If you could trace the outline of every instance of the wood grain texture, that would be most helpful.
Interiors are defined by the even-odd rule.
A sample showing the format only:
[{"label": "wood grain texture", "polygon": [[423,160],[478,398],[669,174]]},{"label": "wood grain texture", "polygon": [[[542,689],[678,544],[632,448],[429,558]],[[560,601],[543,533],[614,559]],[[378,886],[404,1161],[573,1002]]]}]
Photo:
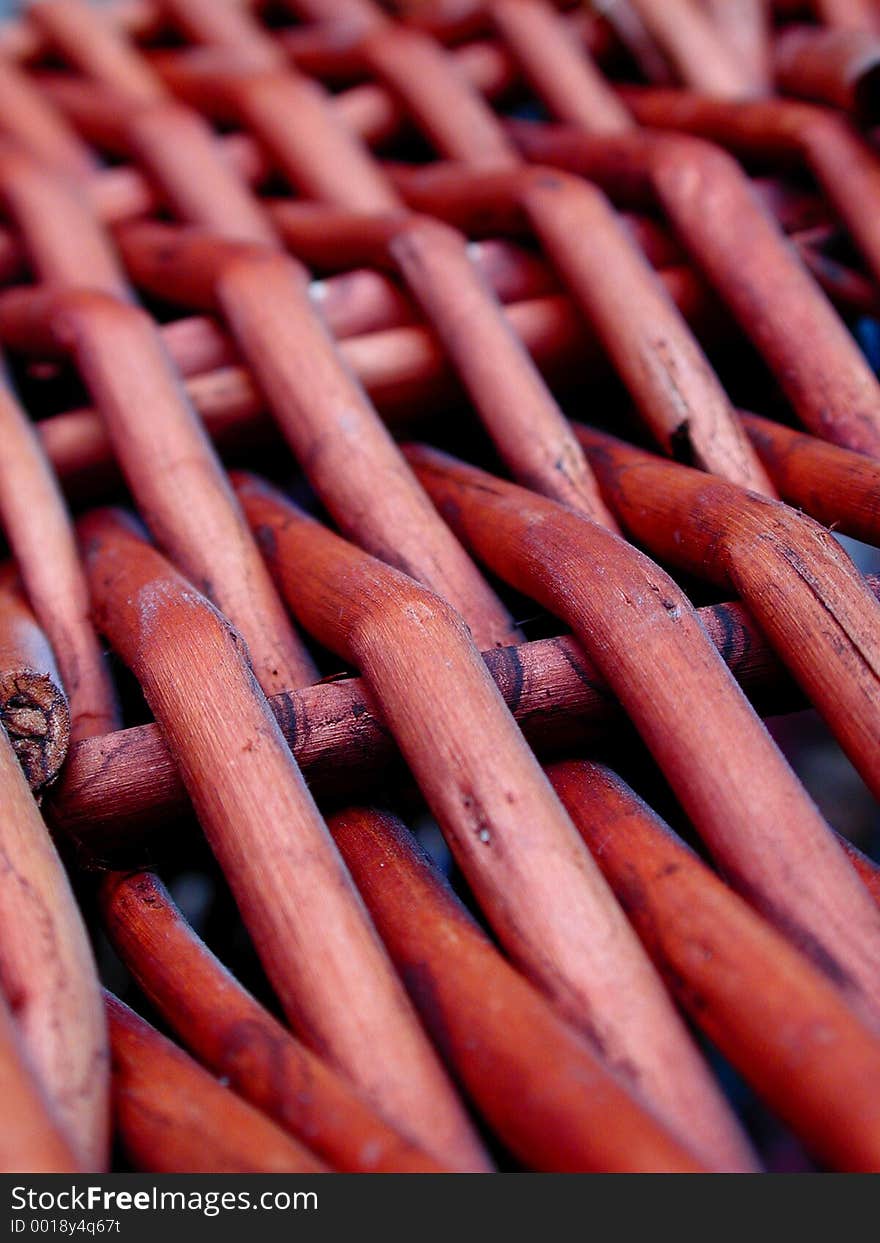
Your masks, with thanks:
[{"label": "wood grain texture", "polygon": [[816,522],[784,504],[768,500],[683,465],[669,463],[610,436],[579,425],[578,434],[602,483],[604,494],[630,536],[664,562],[699,575],[735,592],[745,603],[780,656],[803,687],[872,791],[880,793],[880,770],[875,746],[880,728],[880,607],[839,542]]},{"label": "wood grain texture", "polygon": [[617,694],[702,837],[731,881],[860,1004],[880,1013],[877,964],[880,953],[880,919],[830,831],[712,647],[687,597],[656,565],[615,536],[562,507],[430,449],[417,447],[407,453],[439,509],[477,556],[510,583],[568,621]]},{"label": "wood grain texture", "polygon": [[463,622],[445,602],[397,571],[380,563],[304,515],[270,487],[252,477],[234,477],[239,496],[283,594],[305,628],[362,671],[405,758],[483,910],[509,954],[569,1018],[596,1043],[612,1066],[640,1086],[646,1097],[714,1168],[749,1168],[754,1159],[645,958],[505,706]]},{"label": "wood grain texture", "polygon": [[116,511],[92,511],[79,526],[98,626],[135,673],[174,753],[203,830],[226,875],[254,944],[289,1021],[310,1045],[346,1075],[389,1120],[452,1168],[486,1168],[487,1162],[409,1004],[250,669],[243,642],[227,621]]}]

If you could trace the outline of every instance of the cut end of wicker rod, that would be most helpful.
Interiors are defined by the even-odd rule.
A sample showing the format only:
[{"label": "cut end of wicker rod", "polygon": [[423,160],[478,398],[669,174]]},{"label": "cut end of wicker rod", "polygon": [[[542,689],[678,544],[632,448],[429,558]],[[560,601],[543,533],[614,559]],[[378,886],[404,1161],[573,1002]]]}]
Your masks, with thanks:
[{"label": "cut end of wicker rod", "polygon": [[0,671],[0,722],[6,730],[32,790],[36,792],[48,785],[56,778],[66,757],[70,738],[70,715],[67,700],[62,690],[47,673],[25,668]]}]

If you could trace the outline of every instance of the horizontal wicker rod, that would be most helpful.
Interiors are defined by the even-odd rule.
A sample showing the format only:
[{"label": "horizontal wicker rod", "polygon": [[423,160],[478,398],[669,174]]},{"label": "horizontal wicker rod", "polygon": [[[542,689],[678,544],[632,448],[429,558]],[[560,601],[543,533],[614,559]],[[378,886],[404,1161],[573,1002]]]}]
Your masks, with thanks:
[{"label": "horizontal wicker rod", "polygon": [[636,550],[553,503],[432,450],[418,446],[407,453],[436,504],[478,558],[506,580],[569,622],[594,659],[640,732],[693,823],[732,882],[849,993],[855,1004],[880,1012],[877,962],[880,957],[880,918],[829,829],[714,650],[688,599],[671,580]]},{"label": "horizontal wicker rod", "polygon": [[96,971],[85,927],[63,868],[5,731],[0,730],[0,959],[0,987],[12,1011],[26,1057],[75,1154],[77,1163],[87,1170],[104,1170],[109,1155],[108,1078],[106,1031]]},{"label": "horizontal wicker rod", "polygon": [[[686,323],[649,264],[626,237],[603,193],[577,176],[533,166],[514,173],[475,173],[460,170],[416,171],[398,182],[412,206],[441,216],[467,231],[494,211],[525,216],[553,266],[613,362],[648,427],[666,452],[686,457],[713,473],[773,496],[773,486],[748,441],[728,397]],[[288,243],[295,240],[285,228]]]},{"label": "horizontal wicker rod", "polygon": [[32,790],[36,791],[56,778],[66,756],[70,739],[70,712],[50,645],[21,592],[14,566],[0,567],[0,724],[6,731]]},{"label": "horizontal wicker rod", "polygon": [[[388,422],[400,422],[416,414],[443,409],[463,397],[441,344],[429,330],[420,326],[406,326],[389,331],[375,332],[339,343],[343,357]],[[551,296],[512,305],[504,311],[513,330],[520,336],[551,383],[568,382],[589,367],[591,376],[608,372],[599,346],[584,332],[583,322],[568,300]],[[94,497],[109,480],[119,478],[111,443],[98,411],[86,408],[50,417],[35,426],[43,448],[68,493],[84,498]],[[210,436],[224,443],[245,441],[267,428],[266,402],[248,370],[226,366],[186,380],[185,391]],[[715,309],[706,305],[705,292],[687,271],[669,270],[663,280],[689,318],[700,317],[701,331],[709,332]],[[199,328],[197,347],[229,349],[213,332],[203,337]],[[180,344],[169,331],[168,343],[175,351]],[[190,340],[181,347],[186,357],[192,345]]]},{"label": "horizontal wicker rod", "polygon": [[609,1063],[636,1084],[669,1126],[688,1137],[697,1155],[716,1168],[749,1168],[753,1157],[625,923],[506,708],[461,618],[439,597],[320,526],[259,479],[235,476],[242,503],[287,602],[306,629],[362,672],[480,904],[507,951],[560,1010],[599,1046]]},{"label": "horizontal wicker rod", "polygon": [[229,1086],[335,1169],[352,1172],[438,1172],[441,1168],[415,1146],[407,1142],[364,1103],[347,1082],[294,1037],[243,988],[189,927],[159,878],[148,871],[133,874],[109,873],[101,884],[101,901],[107,930],[118,953],[149,1000],[188,1050]]},{"label": "horizontal wicker rod", "polygon": [[[600,138],[569,128],[519,123],[513,128],[522,149],[531,158],[589,176],[614,196],[625,193],[632,199],[648,193],[655,195],[685,248],[769,364],[801,420],[817,434],[868,454],[880,453],[880,385],[844,325],[755,196],[739,165],[727,154],[703,140],[686,135],[646,132]],[[710,107],[729,107],[709,100]]]},{"label": "horizontal wicker rod", "polygon": [[212,1076],[169,1040],[111,994],[104,994],[111,1039],[113,1074],[113,1108],[116,1133],[130,1161],[137,1169],[159,1173],[221,1174],[286,1173],[316,1174],[327,1168],[305,1147]]},{"label": "horizontal wicker rod", "polygon": [[773,67],[777,87],[783,93],[821,102],[852,113],[865,124],[876,123],[880,116],[878,109],[877,80],[880,63],[880,40],[878,34],[863,30],[846,30],[795,25],[784,28],[777,36],[773,46]]},{"label": "horizontal wicker rod", "polygon": [[13,290],[0,297],[0,335],[17,348],[43,356],[72,357],[98,407],[114,453],[153,533],[195,580],[206,587],[221,608],[241,630],[249,646],[257,677],[269,692],[312,680],[312,662],[293,630],[264,567],[208,437],[182,391],[152,319],[140,309],[109,296],[85,290],[58,291],[51,289]]},{"label": "horizontal wicker rod", "polygon": [[669,130],[681,130],[722,144],[738,154],[791,160],[806,164],[844,224],[876,281],[880,278],[880,228],[877,223],[880,200],[880,158],[865,137],[858,132],[846,116],[816,105],[778,98],[735,104],[698,97],[684,91],[625,91],[624,96],[640,123]]},{"label": "horizontal wicker rod", "polygon": [[559,1172],[695,1171],[696,1159],[659,1125],[654,1115],[612,1074],[588,1044],[564,1023],[533,986],[505,961],[401,823],[381,810],[349,809],[330,818],[329,826],[397,968],[433,1037],[492,1130],[527,1168]]},{"label": "horizontal wicker rod", "polygon": [[[36,78],[42,94],[67,116],[89,141],[117,156],[125,156],[126,147],[118,120],[112,114],[113,97],[94,83],[81,78],[41,71]],[[103,169],[87,179],[85,186],[96,212],[106,221],[120,221],[151,213],[161,200],[156,188],[137,167],[123,165]],[[771,178],[755,178],[752,183],[766,205],[788,231],[828,218],[828,209],[815,193],[782,184]],[[217,146],[238,177],[253,187],[265,180],[274,166],[271,159],[250,134],[242,131],[217,136]],[[369,138],[371,133],[347,117],[346,101],[355,91],[335,97],[340,114],[362,137]],[[181,93],[206,108],[212,102],[194,88]],[[576,111],[563,119],[581,120],[581,113]],[[362,89],[381,92],[381,87],[371,85]],[[387,202],[379,210],[387,210],[396,204]],[[234,112],[223,118],[234,121]],[[341,204],[351,206],[350,197]],[[4,246],[9,247],[10,241],[4,238]]]},{"label": "horizontal wicker rod", "polygon": [[714,582],[742,599],[771,643],[829,725],[847,755],[876,796],[880,793],[880,772],[876,745],[880,730],[880,607],[839,542],[816,521],[782,503],[770,501],[680,464],[670,463],[604,433],[579,425],[576,429],[611,505],[630,537],[664,562]]},{"label": "horizontal wicker rod", "polygon": [[78,526],[98,625],[138,678],[172,749],[200,823],[225,874],[264,967],[288,1019],[307,1043],[345,1074],[390,1121],[451,1169],[486,1169],[488,1162],[415,1016],[263,696],[253,678],[242,641],[223,616],[149,544],[119,511],[92,511]]},{"label": "horizontal wicker rod", "polygon": [[317,493],[342,529],[374,554],[427,583],[465,612],[484,646],[508,643],[517,634],[511,619],[431,505],[364,392],[343,361],[308,292],[308,275],[296,261],[267,248],[243,247],[200,232],[147,224],[129,226],[121,235],[121,249],[137,283],[168,297],[222,311],[283,433]]},{"label": "horizontal wicker rod", "polygon": [[567,423],[528,352],[511,332],[498,300],[486,286],[469,257],[466,239],[448,226],[426,216],[410,214],[376,217],[316,210],[308,217],[300,211],[284,230],[288,244],[309,261],[349,263],[381,263],[397,271],[432,326],[499,453],[512,474],[527,485],[589,514],[601,523],[614,526]]},{"label": "horizontal wicker rod", "polygon": [[0,1098],[3,1102],[4,1122],[0,1134],[0,1168],[6,1173],[75,1173],[82,1168],[54,1118],[52,1108],[27,1062],[12,1015],[4,998],[0,994]]},{"label": "horizontal wicker rod", "polygon": [[[73,746],[48,808],[53,820],[89,852],[117,861],[143,849],[144,840],[186,806],[186,793],[172,756],[157,724],[148,724],[119,731]],[[575,639],[565,636],[482,653],[484,661],[530,744],[542,751],[588,745],[622,719],[621,708],[598,671]],[[272,696],[269,703],[297,761],[317,794],[333,798],[368,788],[373,777],[386,775],[396,753],[380,707],[362,679],[350,677]],[[739,603],[699,609],[700,620],[743,688],[766,709],[777,713],[799,702],[784,671],[753,620]],[[868,578],[873,591],[880,595],[880,580]]]},{"label": "horizontal wicker rod", "polygon": [[72,742],[113,729],[118,723],[109,671],[89,618],[88,592],[61,491],[34,427],[7,384],[0,379],[0,435],[4,447],[0,462],[0,524],[13,555],[28,599],[54,651],[69,709],[69,731]]},{"label": "horizontal wicker rod", "polygon": [[880,1036],[855,1016],[833,985],[707,868],[612,771],[589,762],[569,762],[550,767],[549,776],[652,956],[686,1011],[776,1113],[803,1139],[812,1153],[839,1170],[880,1170]]}]

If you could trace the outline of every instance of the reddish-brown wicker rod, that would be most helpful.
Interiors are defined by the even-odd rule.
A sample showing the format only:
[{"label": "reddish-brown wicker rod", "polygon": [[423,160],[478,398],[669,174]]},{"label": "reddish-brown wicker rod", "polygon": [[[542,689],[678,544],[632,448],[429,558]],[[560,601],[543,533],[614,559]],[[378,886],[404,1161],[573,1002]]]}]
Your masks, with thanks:
[{"label": "reddish-brown wicker rod", "polygon": [[760,72],[723,37],[709,16],[690,0],[628,0],[628,4],[634,9],[651,38],[656,42],[681,79],[694,89],[699,90],[709,96],[738,99],[761,90],[763,84]]},{"label": "reddish-brown wicker rod", "polygon": [[[296,73],[277,44],[272,41],[244,9],[226,13],[212,0],[162,0],[162,7],[196,42],[221,54],[216,57],[217,69],[195,70],[199,106],[205,94],[252,131],[280,169],[306,196],[366,210],[387,210],[397,203],[393,192],[353,132],[341,120],[329,97],[317,83]],[[179,92],[180,83],[172,82],[172,88]]]},{"label": "reddish-brown wicker rod", "polygon": [[101,293],[75,290],[61,292],[51,289],[13,290],[0,297],[0,334],[15,347],[42,356],[71,356],[97,404],[116,457],[150,527],[161,542],[218,603],[244,634],[259,681],[269,692],[312,680],[313,666],[288,621],[251,538],[209,440],[185,396],[152,320],[140,309]]},{"label": "reddish-brown wicker rod", "polygon": [[129,298],[129,288],[115,253],[101,230],[96,227],[86,198],[67,177],[45,166],[32,154],[6,140],[0,140],[0,201],[20,230],[29,264],[40,281],[70,286],[82,283],[123,299]]},{"label": "reddish-brown wicker rod", "polygon": [[[666,451],[680,453],[713,473],[772,495],[773,487],[749,444],[726,394],[679,312],[650,267],[625,236],[604,195],[582,179],[551,170],[530,168],[514,173],[463,172],[458,170],[417,172],[399,181],[409,202],[467,230],[483,226],[493,233],[513,215],[514,230],[526,220],[627,385],[647,424]],[[294,212],[284,230],[287,240],[298,244]]]},{"label": "reddish-brown wicker rod", "polygon": [[[430,217],[401,214],[393,217],[329,216],[326,230],[336,238],[343,263],[353,253],[359,263],[380,257],[398,269],[432,325],[499,452],[514,476],[533,488],[580,509],[607,525],[613,525],[567,424],[528,353],[510,331],[500,306],[478,275],[468,255],[466,238]],[[319,208],[311,220],[322,233],[324,213]]]},{"label": "reddish-brown wicker rod", "polygon": [[109,1134],[106,1030],[97,977],[86,931],[66,875],[5,731],[0,730],[0,788],[3,792],[0,819],[0,856],[4,862],[0,879],[0,986],[12,1011],[26,1057],[46,1097],[51,1102],[66,1139],[83,1169],[102,1170],[108,1160]]},{"label": "reddish-brown wicker rod", "polygon": [[362,671],[404,756],[486,914],[511,955],[562,1011],[597,1043],[611,1063],[638,1083],[649,1101],[713,1166],[744,1168],[752,1162],[744,1142],[646,964],[598,876],[511,717],[461,619],[439,597],[320,526],[259,480],[236,478],[242,503],[287,601],[305,628]]},{"label": "reddish-brown wicker rod", "polygon": [[[123,150],[143,163],[177,213],[185,219],[224,231],[227,235],[263,242],[275,240],[272,229],[255,200],[227,165],[220,146],[202,118],[170,101],[161,79],[154,74],[147,61],[131,48],[108,16],[83,0],[52,0],[34,7],[33,16],[51,48],[62,53],[88,77],[87,90],[102,118],[104,134]],[[221,14],[228,5],[213,6]]]},{"label": "reddish-brown wicker rod", "polygon": [[877,224],[877,207],[880,200],[880,160],[871,146],[846,117],[816,105],[778,98],[733,104],[684,92],[635,88],[623,93],[636,118],[644,125],[684,131],[722,144],[738,154],[805,163],[838,213],[868,265],[876,281],[880,276],[880,229]]},{"label": "reddish-brown wicker rod", "polygon": [[88,592],[60,489],[33,427],[8,385],[0,380],[0,428],[4,449],[0,462],[0,524],[14,556],[29,600],[51,643],[60,671],[70,710],[70,735],[74,741],[115,728],[117,721],[113,691],[104,659],[89,619]]},{"label": "reddish-brown wicker rod", "polygon": [[222,310],[283,432],[317,492],[343,530],[381,557],[430,585],[463,610],[483,645],[509,642],[516,632],[508,615],[483,582],[464,551],[442,523],[363,392],[341,360],[308,294],[308,276],[294,260],[269,250],[221,242],[213,236],[156,225],[132,226],[122,234],[122,249],[138,283],[191,304]]},{"label": "reddish-brown wicker rod", "polygon": [[157,876],[143,872],[134,874],[110,873],[102,884],[102,904],[106,927],[118,952],[142,990],[188,1049],[232,1088],[336,1169],[352,1172],[438,1172],[440,1167],[381,1120],[337,1073],[299,1042],[240,985],[189,927]]},{"label": "reddish-brown wicker rod", "polygon": [[28,1064],[12,1015],[4,998],[0,993],[0,1097],[3,1101],[4,1123],[0,1133],[0,1167],[6,1173],[74,1173],[81,1169],[71,1147],[62,1134],[49,1102]]},{"label": "reddish-brown wicker rod", "polygon": [[[387,417],[396,419],[445,408],[462,398],[442,346],[430,331],[420,326],[408,326],[372,333],[340,343],[343,357]],[[596,343],[585,334],[583,322],[570,303],[556,295],[513,305],[505,311],[511,327],[520,336],[548,376],[568,383],[586,367],[603,374],[603,357]],[[86,498],[114,472],[111,444],[98,413],[87,409],[72,411],[42,421],[36,428],[49,458],[67,488]],[[213,437],[226,440],[245,439],[262,423],[266,404],[248,372],[233,366],[188,379],[185,391]],[[687,315],[699,317],[707,330],[705,292],[685,270],[665,272],[664,282]],[[229,350],[215,332],[203,337],[199,329],[197,348]],[[192,341],[182,346],[182,357],[187,360]],[[169,331],[168,342],[176,351],[179,343]]]},{"label": "reddish-brown wicker rod", "polygon": [[[130,728],[74,746],[49,809],[67,832],[93,850],[124,858],[128,849],[139,849],[144,834],[157,830],[187,803],[184,786],[158,725],[152,724]],[[538,749],[588,745],[621,718],[621,709],[593,663],[573,637],[563,636],[482,653],[488,669],[530,743]],[[372,778],[386,776],[395,751],[381,708],[361,678],[348,678],[274,696],[269,702],[296,759],[315,791],[334,798],[369,787]],[[739,603],[699,609],[701,622],[740,684],[768,710],[778,712],[798,702],[789,680],[756,624]],[[880,579],[867,579],[873,591],[880,594]]]},{"label": "reddish-brown wicker rod", "polygon": [[503,959],[399,821],[380,811],[353,809],[334,815],[328,824],[400,974],[444,1055],[492,1129],[527,1168],[552,1171],[693,1171],[697,1162],[618,1081],[585,1042],[561,1020],[537,991]]},{"label": "reddish-brown wicker rod", "polygon": [[670,463],[608,435],[579,425],[577,431],[610,503],[629,535],[663,561],[715,582],[738,595],[829,724],[847,754],[875,795],[880,793],[877,740],[880,730],[880,607],[839,542],[813,520],[786,505],[763,498],[683,465]]},{"label": "reddish-brown wicker rod", "polygon": [[559,506],[431,450],[417,447],[408,454],[438,507],[477,556],[502,577],[568,621],[602,671],[660,765],[682,805],[733,882],[860,1003],[879,1011],[877,961],[880,950],[880,919],[829,830],[711,646],[687,598],[667,576],[631,548]]},{"label": "reddish-brown wicker rod", "polygon": [[[483,174],[487,164],[507,171],[488,181],[497,198],[525,215],[593,325],[645,411],[668,439],[671,429],[692,424],[692,440],[698,459],[722,473],[757,487],[771,487],[718,383],[673,307],[664,301],[648,265],[633,250],[599,192],[575,180],[534,170],[519,171],[519,161],[501,127],[480,96],[452,71],[445,56],[414,32],[380,26],[365,39],[366,59],[406,102],[422,130],[444,155],[464,161]],[[466,294],[466,264],[456,255],[450,235],[442,239],[435,225],[412,221],[398,225],[386,249],[434,324],[485,419],[496,406],[503,411],[512,434],[524,447],[534,440],[513,426],[513,412],[521,408],[523,421],[537,425],[534,397],[531,410],[526,402],[523,369],[500,340],[490,349],[489,328],[499,317],[476,316],[477,293]],[[509,449],[502,454],[516,477],[557,500],[572,500],[551,478],[544,484],[531,463],[512,464]],[[582,462],[566,447],[566,453],[552,456],[583,476]],[[572,245],[574,236],[590,236],[590,247]],[[582,508],[594,518],[600,513],[592,502]],[[346,234],[355,245],[364,228]],[[624,341],[624,320],[636,325]],[[298,241],[292,220],[287,240]],[[538,425],[549,423],[552,412],[546,411]],[[619,315],[622,302],[628,306],[625,319]],[[553,447],[550,435],[541,453]],[[692,377],[693,388],[688,392],[686,377]],[[586,93],[591,83],[585,70]]]},{"label": "reddish-brown wicker rod", "polygon": [[823,102],[853,113],[866,122],[875,122],[878,118],[877,76],[880,63],[880,43],[877,36],[866,31],[802,26],[786,27],[777,37],[773,51],[773,63],[776,82],[782,92]]},{"label": "reddish-brown wicker rod", "polygon": [[55,778],[65,759],[70,739],[70,714],[53,653],[44,632],[39,626],[21,591],[14,566],[2,566],[0,570],[0,724],[5,729],[32,789],[37,790]]},{"label": "reddish-brown wicker rod", "polygon": [[391,1121],[451,1168],[487,1168],[487,1162],[413,1013],[271,713],[252,676],[243,644],[228,622],[116,511],[95,511],[80,522],[80,534],[98,625],[136,675],[173,751],[201,825],[227,877],[253,941],[288,1018],[313,1048],[344,1072]]},{"label": "reddish-brown wicker rod", "polygon": [[[686,136],[644,132],[598,139],[572,129],[517,123],[514,130],[522,148],[530,157],[575,171],[598,182],[612,194],[632,199],[654,194],[683,244],[775,372],[777,379],[802,421],[819,435],[865,453],[880,453],[880,385],[842,323],[756,199],[739,165],[727,154],[706,142]],[[707,107],[729,107],[711,100]]]},{"label": "reddish-brown wicker rod", "polygon": [[880,1037],[859,1021],[832,985],[704,865],[614,773],[593,763],[571,762],[551,767],[550,778],[646,945],[685,1009],[779,1115],[804,1139],[813,1153],[840,1170],[880,1170]]},{"label": "reddish-brown wicker rod", "polygon": [[747,431],[772,476],[782,498],[805,511],[828,527],[871,544],[880,545],[880,464],[871,459],[753,414],[743,413],[742,418]]},{"label": "reddish-brown wicker rod", "polygon": [[49,167],[64,171],[74,177],[84,177],[94,172],[97,163],[85,143],[81,142],[74,131],[24,71],[4,56],[0,55],[0,131],[6,137],[17,141]]},{"label": "reddish-brown wicker rod", "polygon": [[305,1147],[200,1067],[197,1063],[112,995],[105,994],[111,1039],[114,1090],[113,1099],[116,1133],[135,1168],[161,1173],[318,1173],[326,1169]]}]

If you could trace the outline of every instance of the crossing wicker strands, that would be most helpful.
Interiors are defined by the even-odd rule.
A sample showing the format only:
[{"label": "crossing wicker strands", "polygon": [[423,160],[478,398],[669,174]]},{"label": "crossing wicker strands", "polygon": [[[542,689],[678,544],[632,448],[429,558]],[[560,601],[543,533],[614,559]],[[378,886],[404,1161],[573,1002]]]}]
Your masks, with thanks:
[{"label": "crossing wicker strands", "polygon": [[660,1127],[654,1116],[636,1101],[583,1040],[564,1024],[538,992],[501,957],[400,822],[380,810],[350,809],[330,817],[330,828],[396,965],[435,1040],[493,1130],[528,1168],[573,1172],[586,1170],[692,1172],[697,1167],[694,1158]]},{"label": "crossing wicker strands", "polygon": [[218,961],[187,924],[157,876],[145,873],[109,873],[101,888],[106,925],[118,952],[147,996],[193,1054],[239,1094],[336,1169],[352,1172],[438,1172],[441,1167],[382,1121],[338,1074],[312,1053],[257,1002]]},{"label": "crossing wicker strands", "polygon": [[[486,224],[494,211],[513,216],[513,228],[527,226],[534,232],[582,314],[592,326],[657,440],[666,451],[689,457],[705,469],[770,494],[773,487],[750,446],[723,389],[681,315],[647,261],[625,236],[618,220],[601,191],[579,178],[554,170],[529,167],[515,173],[488,173],[441,169],[399,178],[409,201],[466,229]],[[408,258],[407,234],[391,251]],[[578,237],[591,236],[590,248],[575,244]],[[284,235],[296,245],[296,232],[288,227]],[[489,227],[502,232],[505,226],[496,218]]]},{"label": "crossing wicker strands", "polygon": [[880,790],[876,743],[880,726],[880,608],[840,544],[816,522],[784,504],[770,501],[682,465],[666,462],[603,433],[579,425],[578,433],[602,482],[607,497],[630,535],[663,561],[716,581],[742,598],[781,657],[804,686],[811,701],[823,713],[847,754],[875,793]]},{"label": "crossing wicker strands", "polygon": [[[186,803],[186,794],[172,756],[157,725],[151,724],[124,729],[74,746],[49,805],[52,816],[67,832],[95,851],[117,860],[124,857]],[[485,664],[530,744],[538,750],[589,745],[622,718],[621,709],[595,665],[571,635],[482,652]],[[362,679],[353,677],[274,695],[268,702],[312,789],[322,795],[357,794],[389,775],[397,753],[380,706]],[[782,666],[743,606],[733,603],[699,609],[700,620],[739,683],[768,710],[779,712],[799,701]],[[880,590],[877,578],[867,580],[876,595]]]},{"label": "crossing wicker strands", "polygon": [[311,661],[289,624],[241,516],[213,448],[186,399],[151,318],[138,307],[101,292],[47,288],[12,290],[0,296],[0,334],[14,347],[44,357],[72,358],[96,401],[116,457],[151,529],[195,579],[207,588],[245,635],[258,678],[269,691],[311,680]]},{"label": "crossing wicker strands", "polygon": [[135,673],[171,747],[204,832],[229,881],[246,926],[288,1018],[309,1044],[357,1085],[376,1108],[438,1160],[453,1168],[487,1168],[487,1161],[413,1013],[264,698],[254,680],[241,639],[210,603],[146,542],[135,526],[116,511],[95,511],[81,520],[79,530],[98,626]]},{"label": "crossing wicker strands", "polygon": [[712,648],[689,601],[672,580],[634,549],[570,511],[428,448],[414,447],[407,453],[436,504],[476,555],[503,578],[567,620],[612,687],[666,775],[681,804],[732,881],[863,1006],[878,1014],[878,914],[830,831]]},{"label": "crossing wicker strands", "polygon": [[613,198],[631,202],[655,196],[684,247],[768,363],[800,419],[818,435],[862,452],[874,454],[880,449],[880,386],[843,324],[767,214],[735,159],[711,143],[688,135],[643,131],[601,139],[572,128],[517,122],[513,128],[522,151],[532,159],[580,173],[599,183]]},{"label": "crossing wicker strands", "polygon": [[589,1034],[613,1066],[638,1084],[648,1102],[716,1168],[748,1168],[754,1160],[610,896],[505,706],[460,617],[436,595],[349,544],[302,513],[260,480],[235,476],[238,494],[286,599],[303,626],[362,672],[481,906],[509,953],[575,1024]]},{"label": "crossing wicker strands", "polygon": [[[516,635],[512,622],[436,513],[357,382],[343,363],[308,294],[308,277],[295,260],[269,250],[224,243],[206,235],[146,225],[132,227],[123,235],[122,246],[137,282],[203,307],[217,306],[224,312],[280,426],[315,489],[343,530],[375,553],[435,588],[464,610],[484,645],[508,642]],[[383,489],[376,491],[375,479],[383,479]]]}]

